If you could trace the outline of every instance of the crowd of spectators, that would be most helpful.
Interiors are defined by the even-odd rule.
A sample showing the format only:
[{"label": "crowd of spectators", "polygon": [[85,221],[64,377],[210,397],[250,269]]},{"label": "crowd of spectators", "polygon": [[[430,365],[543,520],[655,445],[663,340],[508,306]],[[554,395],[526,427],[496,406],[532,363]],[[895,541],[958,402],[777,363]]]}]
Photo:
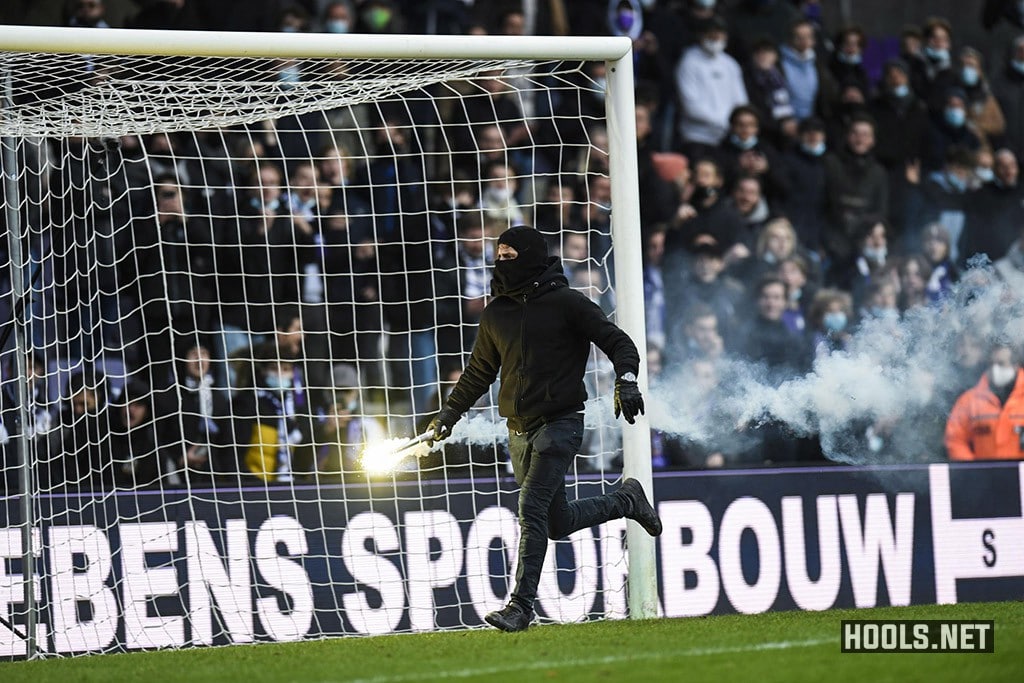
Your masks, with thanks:
[{"label": "crowd of spectators", "polygon": [[[548,233],[572,284],[611,312],[615,307],[610,240],[611,198],[603,118],[604,64],[586,64],[579,97],[524,98],[498,73],[439,105],[407,100],[304,114],[228,131],[124,137],[118,141],[64,140],[50,194],[63,197],[101,177],[106,193],[94,209],[29,202],[28,225],[61,224],[60,231],[38,231],[33,254],[57,254],[42,276],[48,296],[30,302],[32,346],[41,351],[61,345],[61,358],[28,355],[30,425],[19,424],[14,354],[6,353],[2,407],[6,486],[16,487],[14,443],[22,433],[33,441],[43,488],[214,484],[226,478],[278,483],[357,470],[358,444],[396,428],[365,416],[372,401],[386,417],[403,413],[422,421],[457,379],[488,291],[492,236],[507,226],[528,222]],[[776,387],[811,370],[816,359],[847,349],[859,328],[898,323],[919,307],[946,307],[962,274],[983,257],[1004,294],[1004,317],[1019,314],[1024,294],[1024,193],[1018,162],[1024,152],[1024,5],[986,1],[983,19],[993,38],[986,46],[961,45],[950,22],[933,16],[902,30],[898,55],[868,54],[870,39],[858,26],[825,26],[816,0],[548,0],[530,4],[361,0],[244,3],[147,1],[123,24],[136,28],[394,33],[621,35],[633,39],[649,369],[656,392],[674,381],[697,392],[701,421],[726,427],[705,438],[654,431],[655,467],[716,467],[823,461],[820,439],[771,422],[737,426],[716,397],[738,387],[737,361],[761,368],[760,381]],[[945,424],[956,397],[978,383],[1003,405],[1024,388],[1019,350],[1003,343],[990,351],[980,330],[964,328],[957,338],[958,375],[920,412],[849,426],[850,438],[881,460],[931,460],[952,457],[1021,457],[1021,439],[997,438],[988,452],[971,452],[966,407]],[[107,27],[103,0],[72,0],[65,23],[72,26]],[[452,464],[501,461],[485,449],[449,446]],[[302,82],[304,64],[285,60],[276,65],[279,88]],[[57,143],[39,140],[24,156],[41,168]],[[616,435],[588,434],[592,452],[614,455]],[[589,391],[596,396],[611,390],[607,369],[597,364]],[[1008,385],[988,376],[995,365],[1016,369]],[[424,127],[445,128],[443,144],[415,132]],[[553,140],[588,151],[566,160]],[[115,347],[120,368],[94,361]],[[1020,434],[1019,424],[992,428]]]}]

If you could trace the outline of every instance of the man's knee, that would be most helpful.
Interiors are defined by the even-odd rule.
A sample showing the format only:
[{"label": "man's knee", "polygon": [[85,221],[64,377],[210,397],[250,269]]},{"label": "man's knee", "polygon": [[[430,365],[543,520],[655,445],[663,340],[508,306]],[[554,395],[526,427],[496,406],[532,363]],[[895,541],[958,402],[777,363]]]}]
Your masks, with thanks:
[{"label": "man's knee", "polygon": [[564,520],[560,518],[549,518],[548,525],[548,538],[551,540],[559,540],[566,537],[569,532],[569,530]]},{"label": "man's knee", "polygon": [[525,520],[535,520],[539,518],[546,517],[548,508],[548,503],[535,491],[525,486],[521,491],[519,501],[519,509],[520,517]]}]

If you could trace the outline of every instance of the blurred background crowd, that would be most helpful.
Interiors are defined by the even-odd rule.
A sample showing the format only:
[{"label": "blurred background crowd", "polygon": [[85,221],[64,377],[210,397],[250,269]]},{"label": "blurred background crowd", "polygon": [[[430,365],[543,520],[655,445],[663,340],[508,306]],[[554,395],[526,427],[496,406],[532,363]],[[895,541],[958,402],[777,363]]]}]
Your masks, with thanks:
[{"label": "blurred background crowd", "polygon": [[[6,485],[16,489],[16,439],[32,437],[43,487],[174,486],[248,477],[255,483],[332,478],[357,468],[358,444],[397,430],[390,417],[404,412],[412,424],[428,418],[457,379],[488,292],[493,236],[510,225],[529,223],[547,233],[571,283],[609,311],[634,303],[614,301],[609,170],[603,126],[605,66],[592,62],[582,69],[579,97],[524,97],[499,73],[437,105],[409,100],[295,116],[229,131],[27,143],[22,160],[60,201],[29,201],[24,223],[62,225],[61,231],[37,231],[31,244],[47,294],[24,304],[32,312],[28,425],[20,424],[14,354],[6,352],[2,404]],[[627,36],[633,41],[648,362],[655,391],[695,391],[702,420],[726,426],[709,437],[655,429],[652,446],[655,468],[737,467],[826,461],[821,439],[770,420],[738,425],[716,397],[744,385],[736,367],[757,367],[759,383],[777,387],[810,371],[818,359],[850,349],[860,330],[896,330],[918,310],[952,307],[962,275],[979,268],[1001,297],[987,328],[1000,331],[1020,316],[1024,289],[1024,193],[1018,163],[1024,151],[1024,1],[988,0],[971,9],[973,45],[962,40],[957,24],[914,2],[921,15],[878,36],[839,20],[838,4],[811,0],[540,0],[523,2],[360,0],[134,1],[73,0],[8,6],[8,23],[40,23],[40,16],[68,26],[340,33]],[[848,425],[850,439],[879,462],[1023,457],[1024,449],[1020,342],[959,324],[940,381],[916,413]],[[504,457],[493,448],[452,444],[434,462],[494,468]],[[585,444],[593,469],[617,466],[615,433],[597,428]],[[282,60],[275,76],[283,89],[302,81],[304,64]],[[608,394],[612,382],[598,365],[590,394]],[[91,182],[103,195],[96,210],[78,206]],[[5,272],[5,313],[20,313]],[[74,372],[56,357],[90,361]],[[418,132],[442,127],[449,132],[439,141]],[[556,140],[581,151],[565,159]]]}]

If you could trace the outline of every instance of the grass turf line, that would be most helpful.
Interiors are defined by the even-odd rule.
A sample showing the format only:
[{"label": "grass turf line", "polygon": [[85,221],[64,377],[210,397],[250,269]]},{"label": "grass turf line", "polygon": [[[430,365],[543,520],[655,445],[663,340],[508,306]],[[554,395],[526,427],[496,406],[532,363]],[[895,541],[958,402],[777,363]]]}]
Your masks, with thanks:
[{"label": "grass turf line", "polygon": [[[394,683],[429,681],[673,681],[840,682],[844,681],[957,683],[1018,681],[1024,668],[1024,603],[971,603],[956,605],[777,613],[637,621],[610,621],[534,627],[524,633],[507,634],[491,630],[477,630],[122,654],[0,664],[0,682],[14,683],[147,681],[206,681],[256,683],[264,681]],[[995,619],[995,654],[843,654],[839,653],[840,621],[848,618],[951,619]]]}]

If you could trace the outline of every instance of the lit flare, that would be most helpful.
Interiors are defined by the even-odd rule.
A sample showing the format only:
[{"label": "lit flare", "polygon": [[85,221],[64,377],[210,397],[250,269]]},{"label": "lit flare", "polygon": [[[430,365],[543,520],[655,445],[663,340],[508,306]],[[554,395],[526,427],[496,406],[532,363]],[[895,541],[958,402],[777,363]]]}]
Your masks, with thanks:
[{"label": "lit flare", "polygon": [[430,446],[425,443],[430,437],[432,433],[428,432],[414,438],[397,438],[381,440],[367,445],[362,452],[360,463],[363,470],[372,474],[384,474],[394,471],[402,460],[411,455],[421,457],[430,451]]}]

